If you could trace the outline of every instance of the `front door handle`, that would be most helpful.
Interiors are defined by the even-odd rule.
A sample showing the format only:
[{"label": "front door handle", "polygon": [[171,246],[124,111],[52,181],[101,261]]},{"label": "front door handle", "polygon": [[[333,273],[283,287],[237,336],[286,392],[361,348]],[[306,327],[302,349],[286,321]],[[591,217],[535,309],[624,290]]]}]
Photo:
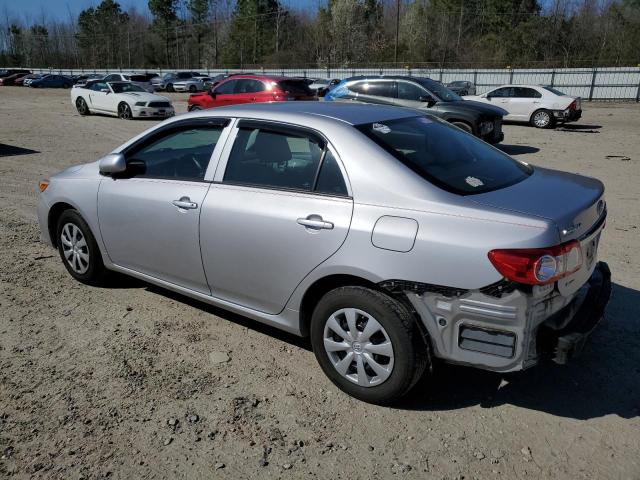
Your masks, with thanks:
[{"label": "front door handle", "polygon": [[198,207],[197,203],[193,202],[191,202],[190,198],[186,196],[182,196],[179,200],[173,200],[172,203],[175,206],[182,209],[195,209]]},{"label": "front door handle", "polygon": [[330,230],[334,228],[334,224],[332,222],[324,221],[322,216],[313,214],[315,215],[310,215],[305,218],[298,218],[297,223],[309,229],[315,230],[319,230],[324,229]]}]

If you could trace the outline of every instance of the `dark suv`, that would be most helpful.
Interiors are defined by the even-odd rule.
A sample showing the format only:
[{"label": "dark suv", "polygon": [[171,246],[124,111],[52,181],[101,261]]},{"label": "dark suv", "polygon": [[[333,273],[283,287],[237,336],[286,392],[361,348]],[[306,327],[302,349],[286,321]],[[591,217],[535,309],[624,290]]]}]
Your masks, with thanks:
[{"label": "dark suv", "polygon": [[490,143],[497,143],[503,140],[504,136],[502,129],[502,118],[507,112],[500,108],[471,101],[464,100],[455,93],[440,83],[428,78],[401,76],[356,76],[344,80],[325,96],[325,101],[344,101],[349,100],[370,103],[393,105],[423,110],[446,120],[464,130]]}]

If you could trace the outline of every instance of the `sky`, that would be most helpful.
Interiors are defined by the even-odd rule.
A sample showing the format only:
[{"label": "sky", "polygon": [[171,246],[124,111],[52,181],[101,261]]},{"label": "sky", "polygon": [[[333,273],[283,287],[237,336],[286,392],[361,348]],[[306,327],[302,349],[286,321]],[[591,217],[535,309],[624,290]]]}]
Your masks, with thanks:
[{"label": "sky", "polygon": [[[0,0],[0,16],[4,18],[7,14],[11,17],[30,23],[41,20],[44,13],[46,20],[69,20],[70,13],[75,18],[82,10],[99,4],[101,0]],[[132,7],[142,14],[149,14],[147,6],[149,0],[117,0],[125,11]],[[281,4],[288,7],[305,8],[319,5],[323,0],[281,0]]]}]

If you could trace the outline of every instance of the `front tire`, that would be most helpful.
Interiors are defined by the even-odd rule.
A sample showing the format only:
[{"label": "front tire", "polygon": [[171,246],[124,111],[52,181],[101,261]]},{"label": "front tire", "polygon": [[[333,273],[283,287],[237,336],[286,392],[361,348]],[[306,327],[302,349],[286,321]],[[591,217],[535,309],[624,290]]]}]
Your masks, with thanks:
[{"label": "front tire", "polygon": [[314,353],[323,371],[336,386],[353,397],[369,403],[380,404],[392,403],[408,393],[422,375],[427,364],[427,350],[415,320],[407,308],[402,304],[384,293],[363,287],[340,287],[329,292],[319,301],[312,315],[310,334]]},{"label": "front tire", "polygon": [[166,87],[166,91],[169,92],[173,92],[175,91],[173,87],[173,84],[167,84]]},{"label": "front tire", "polygon": [[198,111],[203,109],[198,105],[194,105],[190,107],[189,111]]},{"label": "front tire", "polygon": [[83,97],[79,97],[76,101],[76,107],[78,112],[81,116],[85,116],[90,114],[90,111],[86,102]]},{"label": "front tire", "polygon": [[459,128],[468,133],[473,135],[473,131],[472,127],[468,123],[460,121],[453,121],[452,124],[453,125]]},{"label": "front tire", "polygon": [[123,102],[118,105],[118,117],[125,120],[129,120],[133,118],[133,115],[130,106],[125,102]]},{"label": "front tire", "polygon": [[83,283],[91,285],[99,285],[103,283],[107,272],[104,266],[99,248],[93,235],[88,225],[76,210],[69,209],[63,212],[58,220],[56,231],[58,249],[61,260],[72,277]]},{"label": "front tire", "polygon": [[191,85],[190,87],[189,85],[189,92],[194,93],[197,91],[197,87],[195,85]]},{"label": "front tire", "polygon": [[530,122],[532,126],[543,129],[548,128],[553,128],[555,125],[555,119],[553,115],[549,110],[541,109],[534,112],[531,117]]}]

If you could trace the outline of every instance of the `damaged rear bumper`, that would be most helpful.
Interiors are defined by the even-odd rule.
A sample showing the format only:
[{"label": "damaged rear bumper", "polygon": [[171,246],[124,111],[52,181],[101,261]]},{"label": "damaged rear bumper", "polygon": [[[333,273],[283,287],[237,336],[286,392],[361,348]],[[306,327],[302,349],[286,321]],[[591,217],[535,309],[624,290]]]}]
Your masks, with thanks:
[{"label": "damaged rear bumper", "polygon": [[[568,307],[557,313],[555,318],[551,318],[540,326],[537,336],[537,345],[539,356],[543,358],[550,358],[558,364],[565,364],[573,357],[579,354],[583,348],[589,336],[597,326],[602,319],[611,294],[611,273],[607,263],[599,262],[588,282],[588,289],[584,298],[579,307],[572,309]],[[568,323],[562,321],[567,318],[571,318]],[[556,327],[563,324],[561,328]]]},{"label": "damaged rear bumper", "polygon": [[606,263],[600,262],[595,265],[587,282],[573,296],[565,297],[556,292],[553,285],[537,288],[522,289],[513,284],[506,283],[474,291],[449,290],[430,286],[407,289],[408,284],[384,282],[383,288],[402,290],[420,317],[428,335],[434,355],[446,361],[499,372],[517,371],[533,366],[546,357],[563,364],[582,349],[588,337],[602,317],[610,296],[611,288],[610,272]]}]

